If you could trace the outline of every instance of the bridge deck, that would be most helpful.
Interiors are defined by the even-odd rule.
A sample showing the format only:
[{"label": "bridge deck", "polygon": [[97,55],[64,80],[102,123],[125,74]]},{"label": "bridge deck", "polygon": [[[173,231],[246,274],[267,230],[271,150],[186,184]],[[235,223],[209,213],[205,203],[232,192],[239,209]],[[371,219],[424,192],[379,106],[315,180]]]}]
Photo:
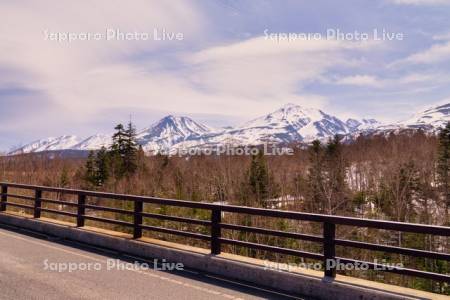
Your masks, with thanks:
[{"label": "bridge deck", "polygon": [[[152,269],[143,271],[139,270],[107,270],[107,259],[119,258],[121,262],[135,261],[135,259],[97,249],[88,248],[72,242],[52,241],[45,235],[34,235],[22,230],[14,230],[2,227],[0,231],[0,283],[2,291],[0,298],[5,299],[129,299],[303,299],[261,289],[253,286],[246,286],[216,278],[188,270],[175,272],[165,272]],[[93,268],[95,263],[101,264],[101,270],[62,272],[54,271],[55,263],[90,263]],[[45,270],[46,265],[53,270]]]}]

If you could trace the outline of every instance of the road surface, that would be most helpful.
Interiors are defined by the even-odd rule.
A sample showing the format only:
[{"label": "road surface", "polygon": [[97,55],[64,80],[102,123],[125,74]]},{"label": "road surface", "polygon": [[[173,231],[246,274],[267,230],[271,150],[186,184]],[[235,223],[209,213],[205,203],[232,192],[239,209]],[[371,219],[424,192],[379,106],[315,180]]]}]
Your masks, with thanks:
[{"label": "road surface", "polygon": [[[92,248],[73,242],[65,241],[27,231],[0,225],[0,299],[116,299],[208,299],[304,299],[230,281],[195,272],[191,270],[169,271],[156,270],[170,265],[156,265],[151,261],[145,261],[96,248]],[[132,265],[135,261],[139,261],[141,265]]]}]

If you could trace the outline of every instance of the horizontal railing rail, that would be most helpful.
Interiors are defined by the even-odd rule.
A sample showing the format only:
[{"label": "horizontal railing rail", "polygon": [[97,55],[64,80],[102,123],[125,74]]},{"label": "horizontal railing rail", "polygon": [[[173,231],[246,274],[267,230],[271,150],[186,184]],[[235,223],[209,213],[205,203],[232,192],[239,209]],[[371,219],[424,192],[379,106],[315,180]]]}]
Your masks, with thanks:
[{"label": "horizontal railing rail", "polygon": [[[336,246],[389,253],[421,258],[450,261],[450,253],[445,253],[341,239],[336,237],[336,226],[338,225],[432,235],[446,238],[450,237],[450,227],[358,218],[267,209],[189,201],[91,191],[1,182],[0,211],[6,211],[8,206],[32,211],[35,218],[40,218],[42,212],[62,215],[75,218],[78,227],[85,226],[85,220],[94,221],[127,227],[133,229],[133,237],[137,239],[142,237],[144,230],[175,235],[210,242],[211,254],[216,255],[221,253],[223,244],[231,245],[298,257],[323,261],[325,277],[335,277],[337,262],[345,264],[365,264],[369,268],[398,274],[418,277],[450,283],[450,275],[400,267],[373,263],[336,256]],[[230,213],[313,222],[321,224],[323,229],[323,235],[313,235],[226,223],[221,220],[224,213]],[[316,253],[233,239],[223,237],[222,230],[252,233],[268,236],[306,241],[318,244],[322,249],[322,253]],[[206,220],[152,213],[144,211],[144,204],[152,204],[210,211],[210,219]],[[175,229],[145,224],[144,219],[152,219],[197,225],[209,228],[210,234]],[[87,196],[104,199],[128,201],[133,203],[132,210],[113,207],[95,205],[86,203]],[[131,216],[131,222],[89,215],[89,211],[104,211]],[[72,202],[45,198],[41,196],[43,192],[64,194],[77,196],[77,202]],[[42,203],[49,203],[76,208],[76,212],[68,212],[61,209],[42,208]],[[33,191],[35,196],[28,196],[7,192],[10,188]],[[9,201],[9,199],[29,200],[30,204],[22,204]]]}]

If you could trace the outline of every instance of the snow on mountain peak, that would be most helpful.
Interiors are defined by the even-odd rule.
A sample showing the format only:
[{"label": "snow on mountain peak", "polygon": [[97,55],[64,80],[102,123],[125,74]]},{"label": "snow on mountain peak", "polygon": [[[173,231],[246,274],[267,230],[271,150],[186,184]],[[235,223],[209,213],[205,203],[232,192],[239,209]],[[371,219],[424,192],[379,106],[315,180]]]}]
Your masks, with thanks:
[{"label": "snow on mountain peak", "polygon": [[441,127],[445,127],[448,122],[450,122],[450,103],[440,105],[429,108],[416,114],[412,117],[402,122],[397,123],[398,125],[410,128],[421,128],[430,130],[434,129],[435,130]]},{"label": "snow on mountain peak", "polygon": [[263,126],[267,126],[267,124],[284,123],[288,124],[293,123],[297,123],[299,122],[305,125],[311,121],[319,119],[324,115],[320,110],[312,108],[308,108],[297,105],[289,103],[279,109],[267,115],[258,118],[246,123],[241,127],[243,128]]},{"label": "snow on mountain peak", "polygon": [[176,116],[172,115],[168,115],[152,125],[147,129],[142,131],[139,135],[144,135],[148,133],[160,136],[166,133],[174,133],[181,136],[187,137],[191,135],[200,135],[212,131],[208,126],[198,123],[188,117]]},{"label": "snow on mountain peak", "polygon": [[73,150],[97,150],[103,147],[104,147],[108,148],[112,143],[112,135],[96,134],[94,135],[89,137],[83,140],[79,143],[72,147]]},{"label": "snow on mountain peak", "polygon": [[325,114],[321,110],[314,108],[297,105],[289,103],[284,106],[278,110],[269,115],[273,117],[278,116],[288,121],[295,121],[299,119],[305,119],[307,118],[311,120],[320,120]]},{"label": "snow on mountain peak", "polygon": [[373,129],[381,125],[381,123],[374,119],[364,119],[358,120],[350,118],[345,122],[351,133],[352,132],[364,130]]},{"label": "snow on mountain peak", "polygon": [[344,134],[349,131],[345,123],[335,117],[325,113],[322,110],[288,103],[279,109],[265,116],[260,117],[251,121],[236,129],[243,139],[248,139],[255,143],[269,142],[287,143],[295,141],[310,141],[319,138],[324,138],[332,136],[336,134]]},{"label": "snow on mountain peak", "polygon": [[352,129],[356,129],[361,125],[362,125],[361,121],[359,121],[355,119],[350,118],[346,121],[346,125],[350,128]]},{"label": "snow on mountain peak", "polygon": [[9,154],[13,155],[18,154],[34,152],[61,150],[69,149],[71,148],[80,142],[79,138],[73,135],[64,135],[59,137],[51,137],[34,141],[26,145],[13,150]]},{"label": "snow on mountain peak", "polygon": [[195,121],[188,117],[168,115],[154,124],[149,128],[142,131],[137,135],[138,143],[143,146],[144,151],[158,151],[163,150],[167,151],[171,147],[177,143],[198,138],[213,131],[211,128]]}]

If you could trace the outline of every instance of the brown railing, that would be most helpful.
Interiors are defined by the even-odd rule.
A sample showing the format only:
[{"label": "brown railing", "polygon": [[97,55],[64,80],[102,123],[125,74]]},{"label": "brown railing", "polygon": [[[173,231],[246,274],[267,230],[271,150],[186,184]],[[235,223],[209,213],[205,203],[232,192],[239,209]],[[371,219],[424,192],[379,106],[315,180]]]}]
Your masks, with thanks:
[{"label": "brown railing", "polygon": [[[393,273],[423,278],[450,283],[450,275],[423,271],[394,266],[389,266],[346,258],[336,256],[336,246],[339,246],[391,253],[421,258],[450,261],[450,253],[445,253],[406,248],[336,238],[336,225],[340,225],[388,230],[399,232],[426,234],[444,237],[450,237],[450,227],[365,219],[328,215],[306,213],[226,205],[158,198],[59,188],[8,183],[1,183],[1,192],[0,211],[5,211],[8,206],[32,210],[35,218],[40,218],[42,212],[54,213],[75,218],[78,227],[84,226],[86,220],[90,220],[128,227],[132,229],[134,238],[141,238],[143,230],[171,234],[210,242],[211,254],[216,255],[221,254],[222,244],[236,245],[243,247],[299,257],[323,261],[325,268],[325,277],[336,277],[336,268],[331,263],[329,268],[326,262],[335,261],[344,264],[364,264],[370,268]],[[315,222],[322,224],[323,228],[323,235],[319,236],[224,223],[221,219],[223,212]],[[315,253],[225,238],[221,234],[222,229],[307,241],[323,245],[323,253]],[[144,203],[196,209],[210,210],[210,220],[203,220],[143,212]],[[210,227],[210,235],[143,224],[143,218],[149,218],[201,225]],[[130,210],[86,204],[86,197],[94,197],[117,200],[130,201],[134,203],[134,209]],[[133,217],[133,223],[114,219],[103,218],[86,214],[85,209],[97,211],[113,212]],[[77,203],[65,201],[43,198],[42,192],[72,194],[78,197]],[[77,207],[77,213],[44,208],[42,202]],[[8,193],[8,188],[22,189],[34,191],[34,197]],[[31,201],[31,205],[20,204],[10,202],[7,198],[15,198]]]}]

